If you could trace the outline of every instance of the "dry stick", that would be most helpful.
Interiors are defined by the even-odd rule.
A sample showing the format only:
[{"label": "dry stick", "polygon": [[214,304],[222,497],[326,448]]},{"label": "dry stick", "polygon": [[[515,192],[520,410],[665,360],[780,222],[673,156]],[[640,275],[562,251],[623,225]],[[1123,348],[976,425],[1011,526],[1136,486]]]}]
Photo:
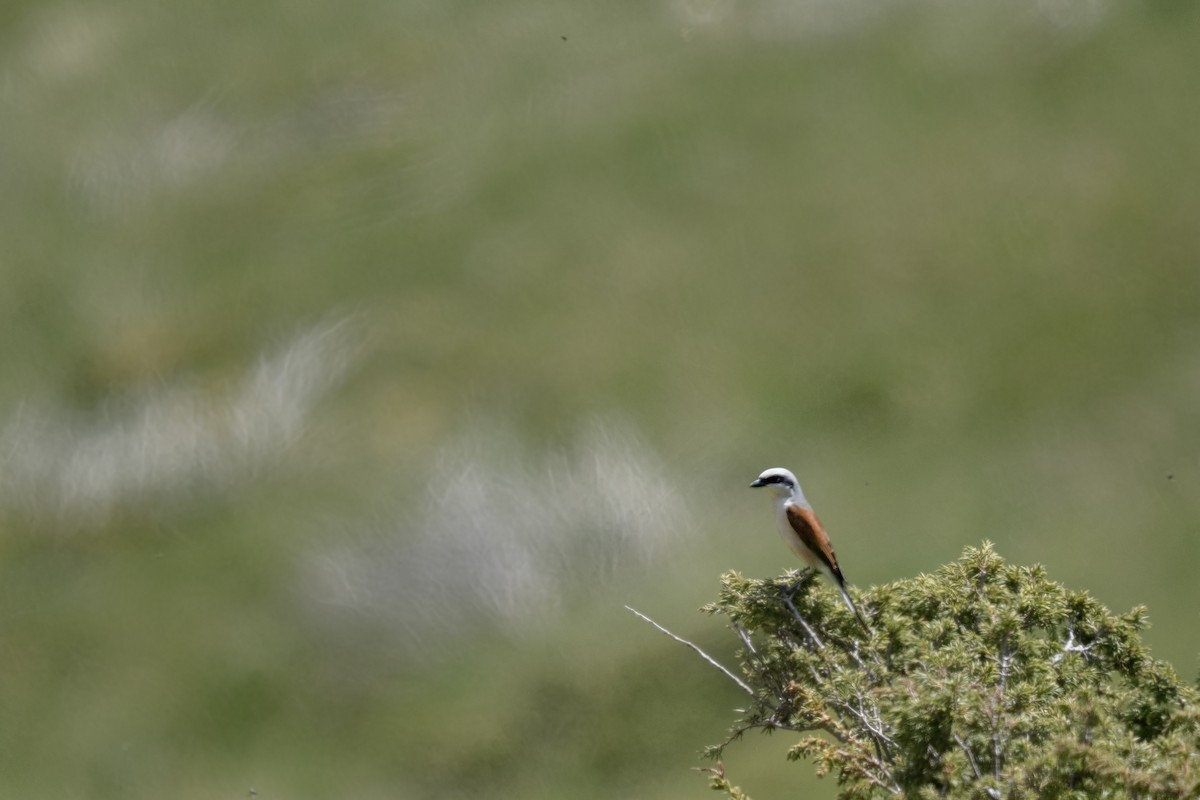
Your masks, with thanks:
[{"label": "dry stick", "polygon": [[695,644],[673,633],[644,614],[626,604],[625,608],[673,639],[689,647],[709,663],[720,670],[746,692],[754,698],[755,694],[753,689]]},{"label": "dry stick", "polygon": [[[877,748],[882,743],[899,750],[900,746],[895,740],[884,732],[882,721],[873,725],[862,705],[860,696],[857,710],[846,701],[839,700],[835,701],[849,713],[857,718],[875,741]],[[884,754],[880,753],[881,759]]]},{"label": "dry stick", "polygon": [[757,651],[748,632],[739,624],[735,622],[730,625],[751,655],[757,655]]},{"label": "dry stick", "polygon": [[809,625],[799,612],[794,604],[791,596],[785,594],[784,599],[793,616],[802,626],[812,642],[813,642],[817,649],[823,649],[824,645],[813,629]]},{"label": "dry stick", "polygon": [[967,743],[955,732],[952,737],[966,755],[977,780],[982,782],[983,776],[976,760],[973,752]]}]

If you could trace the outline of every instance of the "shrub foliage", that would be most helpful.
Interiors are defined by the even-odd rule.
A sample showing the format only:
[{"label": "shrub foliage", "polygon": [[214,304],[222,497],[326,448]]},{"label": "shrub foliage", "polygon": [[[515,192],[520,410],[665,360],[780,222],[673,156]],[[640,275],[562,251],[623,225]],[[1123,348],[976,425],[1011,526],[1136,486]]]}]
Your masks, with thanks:
[{"label": "shrub foliage", "polygon": [[[723,576],[720,599],[703,610],[726,616],[742,641],[741,668],[755,699],[724,744],[709,749],[714,758],[749,729],[794,731],[802,735],[788,750],[788,759],[809,759],[821,776],[836,771],[842,799],[898,795],[926,798],[1194,798],[1200,796],[1200,714],[1196,690],[1181,683],[1169,665],[1151,658],[1139,635],[1147,620],[1141,607],[1116,617],[1085,592],[1070,590],[1048,579],[1042,567],[1007,565],[987,542],[933,573],[870,589],[858,600],[872,627],[867,636],[847,609],[809,573],[756,581],[731,572]],[[714,787],[737,799],[746,797],[719,768],[708,770]]]}]

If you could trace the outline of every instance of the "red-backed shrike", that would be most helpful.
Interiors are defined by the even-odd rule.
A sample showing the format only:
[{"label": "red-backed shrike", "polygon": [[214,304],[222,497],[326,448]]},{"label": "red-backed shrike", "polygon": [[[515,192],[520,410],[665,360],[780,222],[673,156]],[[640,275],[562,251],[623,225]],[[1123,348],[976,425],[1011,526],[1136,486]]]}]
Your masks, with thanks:
[{"label": "red-backed shrike", "polygon": [[821,523],[806,499],[793,473],[783,468],[772,468],[764,471],[750,486],[754,488],[767,487],[775,497],[777,524],[781,536],[790,549],[805,561],[809,567],[826,575],[836,586],[845,602],[866,630],[870,630],[866,621],[853,602],[846,588],[846,583],[830,541]]}]

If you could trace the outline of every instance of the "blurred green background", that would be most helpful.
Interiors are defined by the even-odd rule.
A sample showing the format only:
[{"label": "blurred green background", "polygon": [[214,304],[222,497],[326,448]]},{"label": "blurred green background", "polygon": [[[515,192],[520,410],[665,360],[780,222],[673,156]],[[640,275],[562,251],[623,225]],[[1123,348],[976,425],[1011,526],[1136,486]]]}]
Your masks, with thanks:
[{"label": "blurred green background", "polygon": [[[929,571],[987,537],[1008,560],[1045,563],[1052,578],[1091,591],[1114,610],[1148,604],[1154,653],[1194,678],[1200,603],[1200,102],[1200,7],[1188,1],[668,0],[661,2],[115,2],[9,2],[0,15],[0,795],[45,798],[676,798],[706,796],[699,749],[722,739],[741,698],[720,674],[622,609],[628,603],[731,661],[733,637],[695,609],[714,596],[723,569],[768,576],[797,565],[778,540],[768,501],[745,488],[763,467],[791,466],[830,530],[848,578],[860,588]],[[783,759],[789,736],[753,736],[729,750],[730,777],[757,797],[833,796],[836,786]]]}]

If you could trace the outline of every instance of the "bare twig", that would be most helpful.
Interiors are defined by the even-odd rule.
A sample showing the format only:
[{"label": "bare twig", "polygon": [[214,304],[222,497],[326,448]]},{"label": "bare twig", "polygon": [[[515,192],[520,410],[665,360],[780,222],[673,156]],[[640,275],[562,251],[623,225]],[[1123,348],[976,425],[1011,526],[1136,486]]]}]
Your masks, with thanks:
[{"label": "bare twig", "polygon": [[1051,663],[1057,665],[1067,653],[1074,652],[1082,654],[1086,660],[1093,645],[1084,645],[1076,643],[1073,623],[1068,623],[1068,636],[1066,641],[1063,645],[1062,651],[1051,658]]},{"label": "bare twig", "polygon": [[748,632],[739,624],[735,622],[731,626],[751,655],[757,655],[757,651]]},{"label": "bare twig", "polygon": [[815,632],[799,612],[794,604],[790,595],[785,594],[784,599],[794,618],[799,622],[814,645],[818,649],[823,649],[824,645]]},{"label": "bare twig", "polygon": [[866,671],[867,667],[859,653],[860,642],[857,640],[846,640],[839,637],[827,630],[826,635],[833,644],[835,645],[862,670]]},{"label": "bare twig", "polygon": [[891,775],[891,771],[887,766],[876,762],[876,766],[882,770],[884,777],[879,777],[867,771],[866,775],[871,782],[877,786],[894,795],[902,794],[903,791],[899,785],[889,779]]},{"label": "bare twig", "polygon": [[718,662],[695,644],[673,633],[644,614],[626,604],[625,608],[653,626],[676,641],[689,647],[709,663],[721,671],[742,689],[753,697],[755,696],[754,690],[723,665]]},{"label": "bare twig", "polygon": [[977,780],[983,780],[983,776],[972,750],[968,744],[956,733],[953,733],[953,739],[963,751],[967,757]]},{"label": "bare twig", "polygon": [[[893,748],[900,749],[900,745],[884,732],[881,722],[873,723],[861,706],[861,698],[858,710],[848,702],[839,698],[829,697],[825,702],[831,702],[842,708],[849,714],[858,719],[861,725],[872,739],[878,749],[885,745]],[[883,754],[880,748],[879,754],[882,759]]]},{"label": "bare twig", "polygon": [[1008,671],[1012,658],[1012,651],[1006,638],[1000,644],[1000,652],[998,656],[999,679],[992,702],[992,717],[993,771],[996,782],[1000,784],[1003,767],[1006,745],[1006,738],[1003,725],[1004,707],[1007,702],[1006,694]]},{"label": "bare twig", "polygon": [[768,728],[800,733],[809,733],[815,731],[822,731],[828,734],[843,744],[849,744],[852,740],[840,727],[828,722],[815,723],[808,725],[798,725],[769,720],[765,720],[752,725],[747,728]]}]

